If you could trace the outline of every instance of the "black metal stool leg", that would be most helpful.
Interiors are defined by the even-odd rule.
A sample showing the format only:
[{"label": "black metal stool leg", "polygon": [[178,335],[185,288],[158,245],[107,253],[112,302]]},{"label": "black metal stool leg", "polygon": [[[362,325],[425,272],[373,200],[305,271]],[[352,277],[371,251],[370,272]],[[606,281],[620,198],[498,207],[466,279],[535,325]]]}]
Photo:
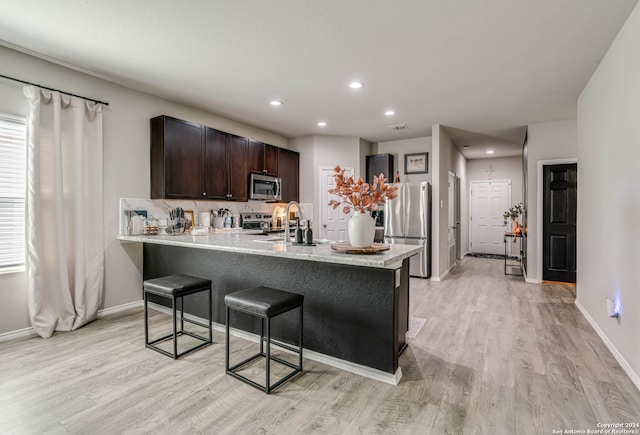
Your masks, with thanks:
[{"label": "black metal stool leg", "polygon": [[301,371],[302,369],[303,359],[302,355],[303,343],[303,306],[301,303],[299,310],[299,365]]},{"label": "black metal stool leg", "polygon": [[212,290],[210,286],[208,294],[208,332],[209,342],[212,343]]},{"label": "black metal stool leg", "polygon": [[270,351],[271,347],[270,330],[270,316],[262,320],[266,322],[266,385],[266,393],[269,394],[271,390],[270,385],[270,366],[271,358]]},{"label": "black metal stool leg", "polygon": [[148,316],[148,309],[147,302],[148,304],[147,296],[147,292],[143,290],[144,308],[144,317],[145,345],[149,345]]},{"label": "black metal stool leg", "polygon": [[228,306],[226,308],[226,319],[225,342],[225,366],[226,372],[229,372],[229,367],[230,367],[229,363],[230,343],[230,310]]},{"label": "black metal stool leg", "polygon": [[179,299],[180,303],[180,320],[181,318],[180,325],[180,331],[183,332],[184,332],[184,297],[180,297]]},{"label": "black metal stool leg", "polygon": [[177,327],[177,323],[176,316],[177,318],[176,307],[176,299],[174,296],[172,299],[172,313],[173,335],[173,358],[177,360],[177,333],[176,329]]}]

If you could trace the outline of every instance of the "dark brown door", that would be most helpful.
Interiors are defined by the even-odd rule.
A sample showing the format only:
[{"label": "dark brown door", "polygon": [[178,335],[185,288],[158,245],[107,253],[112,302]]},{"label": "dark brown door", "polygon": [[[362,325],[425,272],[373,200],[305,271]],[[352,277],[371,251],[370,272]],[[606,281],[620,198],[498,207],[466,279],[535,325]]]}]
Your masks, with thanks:
[{"label": "dark brown door", "polygon": [[233,135],[229,135],[229,140],[227,146],[227,166],[229,173],[229,199],[237,201],[247,201],[248,199],[248,145],[248,139],[243,137]]},{"label": "dark brown door", "polygon": [[282,187],[281,202],[288,202],[294,200],[299,202],[299,153],[282,148],[278,148],[278,166],[279,176],[282,180]]},{"label": "dark brown door", "polygon": [[249,171],[256,173],[263,173],[264,167],[264,150],[265,144],[261,142],[249,139],[248,143],[249,163]]},{"label": "dark brown door", "polygon": [[205,183],[205,191],[207,199],[226,199],[229,192],[228,183],[229,177],[227,169],[227,163],[226,154],[228,134],[210,128],[206,128],[205,163],[205,172],[206,176]]},{"label": "dark brown door", "polygon": [[165,194],[165,198],[202,198],[203,189],[202,138],[202,126],[173,118],[166,117],[164,126]]},{"label": "dark brown door", "polygon": [[576,225],[577,203],[577,164],[545,165],[542,173],[544,177],[543,232],[543,280],[576,283]]},{"label": "dark brown door", "polygon": [[271,176],[278,176],[278,147],[266,144],[264,146],[264,173]]}]

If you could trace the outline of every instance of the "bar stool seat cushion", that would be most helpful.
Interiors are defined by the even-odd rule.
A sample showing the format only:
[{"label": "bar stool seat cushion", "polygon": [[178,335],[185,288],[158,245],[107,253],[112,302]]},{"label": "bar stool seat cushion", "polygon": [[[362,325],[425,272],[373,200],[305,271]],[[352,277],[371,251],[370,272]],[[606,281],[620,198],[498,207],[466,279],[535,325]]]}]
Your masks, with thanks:
[{"label": "bar stool seat cushion", "polygon": [[225,303],[228,307],[262,317],[272,317],[300,306],[303,302],[305,296],[267,287],[261,286],[238,291],[225,296]]},{"label": "bar stool seat cushion", "polygon": [[211,286],[211,280],[191,276],[182,274],[176,274],[178,275],[173,275],[145,280],[143,284],[145,290],[161,295],[180,297]]}]

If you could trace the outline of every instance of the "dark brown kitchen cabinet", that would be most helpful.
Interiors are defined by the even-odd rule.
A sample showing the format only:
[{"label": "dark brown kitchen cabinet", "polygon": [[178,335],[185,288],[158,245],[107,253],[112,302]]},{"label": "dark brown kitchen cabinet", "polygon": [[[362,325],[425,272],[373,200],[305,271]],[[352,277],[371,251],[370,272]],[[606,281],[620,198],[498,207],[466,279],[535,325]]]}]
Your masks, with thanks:
[{"label": "dark brown kitchen cabinet", "polygon": [[248,145],[249,149],[249,172],[257,173],[274,176],[278,176],[278,148],[274,146],[260,142],[255,140],[249,139]]},{"label": "dark brown kitchen cabinet", "polygon": [[237,201],[248,201],[248,167],[247,163],[248,157],[248,139],[243,137],[232,135],[230,133],[227,145],[227,166],[229,174],[229,199]]},{"label": "dark brown kitchen cabinet", "polygon": [[205,165],[205,177],[206,175],[205,187],[206,199],[228,199],[229,189],[229,174],[227,166],[227,148],[228,134],[210,128],[206,128]]},{"label": "dark brown kitchen cabinet", "polygon": [[248,201],[248,152],[247,145],[248,139],[163,115],[155,118],[151,119],[151,198],[186,199],[224,199],[240,201]]},{"label": "dark brown kitchen cabinet", "polygon": [[278,148],[278,175],[282,180],[282,202],[288,202],[294,200],[299,202],[299,153],[297,152],[282,148]]},{"label": "dark brown kitchen cabinet", "polygon": [[239,201],[248,201],[247,139],[206,127],[205,154],[206,182],[206,199],[225,199]]},{"label": "dark brown kitchen cabinet", "polygon": [[202,198],[203,194],[203,130],[201,125],[165,116],[159,116],[151,120],[151,198],[163,198],[186,199]]}]

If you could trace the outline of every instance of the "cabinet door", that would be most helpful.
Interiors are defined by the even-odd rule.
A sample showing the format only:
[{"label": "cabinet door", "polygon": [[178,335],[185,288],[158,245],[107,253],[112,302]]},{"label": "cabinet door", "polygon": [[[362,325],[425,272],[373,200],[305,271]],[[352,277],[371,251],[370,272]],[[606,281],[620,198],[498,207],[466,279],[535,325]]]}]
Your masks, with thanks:
[{"label": "cabinet door", "polygon": [[394,170],[394,156],[391,154],[380,154],[376,155],[372,155],[366,156],[366,182],[372,184],[374,176],[378,177],[380,173],[383,173],[386,178],[391,182],[393,182],[395,177]]},{"label": "cabinet door", "polygon": [[173,118],[165,117],[164,128],[164,198],[190,198],[195,199],[202,198],[203,188],[203,171],[202,126]]},{"label": "cabinet door", "polygon": [[282,178],[282,202],[288,202],[294,200],[299,202],[299,153],[282,148],[278,148],[278,168],[279,174],[278,176]]},{"label": "cabinet door", "polygon": [[276,176],[278,175],[278,147],[272,146],[273,145],[264,144],[264,171],[267,175]]},{"label": "cabinet door", "polygon": [[262,174],[264,167],[264,150],[265,144],[261,142],[255,140],[249,139],[248,142],[249,166],[249,172],[258,173]]},{"label": "cabinet door", "polygon": [[206,128],[205,159],[205,195],[207,199],[226,199],[229,192],[229,175],[227,167],[227,144],[228,134],[210,128]]},{"label": "cabinet door", "polygon": [[229,193],[230,195],[228,199],[238,201],[248,201],[248,174],[249,174],[247,161],[248,159],[248,139],[246,138],[233,135],[229,135],[227,146],[227,166],[229,173]]}]

